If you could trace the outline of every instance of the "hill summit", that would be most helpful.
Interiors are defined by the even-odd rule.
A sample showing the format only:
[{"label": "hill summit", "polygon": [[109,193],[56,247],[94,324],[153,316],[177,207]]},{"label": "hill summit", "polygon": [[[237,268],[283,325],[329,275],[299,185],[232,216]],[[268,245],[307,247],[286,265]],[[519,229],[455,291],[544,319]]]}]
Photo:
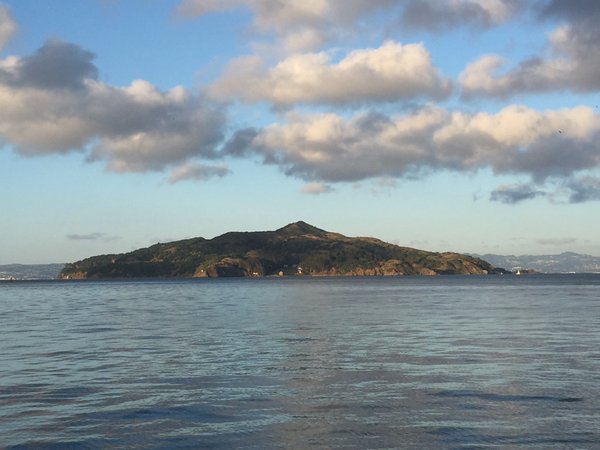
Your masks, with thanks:
[{"label": "hill summit", "polygon": [[496,273],[500,271],[479,258],[455,253],[437,253],[397,246],[374,238],[362,237],[349,237],[320,229],[302,221],[297,221],[274,231],[246,232],[229,232],[212,239],[196,238],[158,244],[127,253],[95,256],[66,265],[59,275],[61,279],[144,278],[161,277],[240,277],[282,275],[311,275],[316,276],[339,275],[427,275],[450,274],[483,274]]},{"label": "hill summit", "polygon": [[275,231],[275,233],[283,234],[291,236],[306,235],[310,234],[318,236],[326,235],[328,233],[326,231],[318,228],[307,223],[303,221],[299,221],[287,225]]}]

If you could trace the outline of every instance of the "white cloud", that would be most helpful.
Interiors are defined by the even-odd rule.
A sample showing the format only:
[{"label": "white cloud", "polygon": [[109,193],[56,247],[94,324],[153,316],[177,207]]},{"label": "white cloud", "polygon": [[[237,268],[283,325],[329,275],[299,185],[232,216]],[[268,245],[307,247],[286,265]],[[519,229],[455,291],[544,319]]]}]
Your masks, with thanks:
[{"label": "white cloud", "polygon": [[319,182],[312,182],[304,185],[300,192],[311,195],[318,195],[334,191],[332,187],[326,184]]},{"label": "white cloud", "polygon": [[217,145],[221,142],[225,118],[223,113],[203,98],[193,95],[182,87],[163,92],[148,82],[139,80],[126,87],[113,87],[97,80],[97,69],[92,63],[93,55],[75,45],[57,41],[49,41],[35,54],[26,58],[9,58],[0,63],[0,139],[22,153],[30,155],[76,151],[86,153],[91,149],[88,160],[104,160],[109,170],[121,172],[160,170],[194,157],[215,157]]},{"label": "white cloud", "polygon": [[[600,119],[592,109],[586,107],[540,112],[521,106],[510,106],[495,114],[468,114],[427,107],[406,116],[389,117],[376,114],[363,114],[347,119],[335,114],[302,115],[293,113],[288,114],[284,123],[274,124],[258,132],[247,134],[248,139],[242,140],[251,150],[263,156],[266,164],[278,164],[286,173],[311,181],[331,182],[352,181],[388,176],[394,178],[419,176],[435,170],[474,171],[489,167],[496,173],[529,175],[535,183],[541,183],[549,177],[569,178],[581,170],[598,168],[600,164]],[[237,146],[236,154],[244,154]]]},{"label": "white cloud", "polygon": [[8,7],[0,3],[0,50],[2,50],[8,42],[13,36],[17,30],[17,25],[10,13]]},{"label": "white cloud", "polygon": [[215,97],[229,99],[234,98],[249,102],[269,102],[278,107],[286,107],[297,103],[328,104],[340,105],[379,102],[390,102],[421,97],[444,98],[451,93],[451,81],[441,76],[432,63],[430,55],[422,44],[401,44],[389,41],[378,48],[355,50],[335,64],[327,53],[313,53],[290,56],[268,70],[259,57],[243,57],[231,63],[222,78],[211,87],[210,91]]},{"label": "white cloud", "polygon": [[260,0],[184,0],[177,6],[177,13],[184,17],[194,17],[216,12],[223,12],[241,8],[249,9],[253,16],[252,28],[261,35],[273,35],[285,49],[291,52],[312,50],[327,42],[344,35],[346,31],[356,26],[358,22],[385,8],[395,9],[397,2],[393,0],[320,0],[288,1]]}]

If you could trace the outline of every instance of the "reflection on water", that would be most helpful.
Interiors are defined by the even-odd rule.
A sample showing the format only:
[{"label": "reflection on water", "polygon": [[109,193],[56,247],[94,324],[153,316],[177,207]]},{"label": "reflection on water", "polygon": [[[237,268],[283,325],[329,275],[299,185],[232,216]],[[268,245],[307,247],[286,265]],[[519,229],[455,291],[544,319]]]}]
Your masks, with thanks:
[{"label": "reflection on water", "polygon": [[311,448],[477,448],[493,446],[507,448],[592,448],[600,444],[600,276],[462,277],[428,278],[203,280],[167,282],[6,283],[0,287],[0,447],[15,448]]}]

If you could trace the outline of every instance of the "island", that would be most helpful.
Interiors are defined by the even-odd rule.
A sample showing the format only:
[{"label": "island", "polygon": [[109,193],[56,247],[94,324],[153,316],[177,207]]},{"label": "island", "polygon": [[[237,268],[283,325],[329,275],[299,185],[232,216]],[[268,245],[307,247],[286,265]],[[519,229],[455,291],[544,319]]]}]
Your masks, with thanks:
[{"label": "island", "polygon": [[321,276],[379,276],[468,274],[479,275],[502,273],[504,269],[499,269],[479,258],[452,252],[436,253],[395,245],[370,237],[348,237],[341,234],[323,230],[299,220],[275,231],[247,232],[229,232],[212,239],[196,238],[158,244],[126,253],[96,256],[65,265],[59,275],[60,279],[180,278],[205,277]]}]

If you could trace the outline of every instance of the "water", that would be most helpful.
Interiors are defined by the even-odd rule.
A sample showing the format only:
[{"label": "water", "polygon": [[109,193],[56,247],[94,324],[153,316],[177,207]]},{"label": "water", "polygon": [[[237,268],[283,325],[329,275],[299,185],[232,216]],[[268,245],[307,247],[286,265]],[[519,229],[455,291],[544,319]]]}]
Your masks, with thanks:
[{"label": "water", "polygon": [[0,447],[43,449],[84,448],[253,448],[260,449],[283,448],[600,448],[600,275],[570,276],[259,279],[128,282],[22,282],[0,284]]}]

